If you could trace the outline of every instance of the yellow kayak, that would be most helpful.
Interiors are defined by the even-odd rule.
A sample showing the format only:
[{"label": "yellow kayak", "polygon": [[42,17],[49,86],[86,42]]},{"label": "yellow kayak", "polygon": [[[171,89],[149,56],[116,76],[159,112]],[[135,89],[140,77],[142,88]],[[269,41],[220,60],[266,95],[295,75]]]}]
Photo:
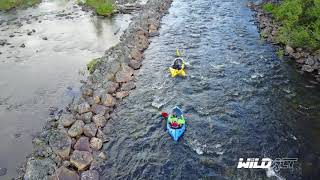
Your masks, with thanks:
[{"label": "yellow kayak", "polygon": [[[171,76],[171,77],[182,76],[182,77],[186,76],[186,74],[184,70],[185,66],[185,63],[183,59],[181,58],[176,58],[176,60],[179,59],[180,61],[181,63],[182,61],[181,69],[179,68],[180,69],[175,69],[171,67],[169,69]],[[177,57],[181,57],[181,54],[177,48],[176,50],[176,55]]]},{"label": "yellow kayak", "polygon": [[183,63],[182,68],[181,70],[175,69],[174,70],[171,66],[169,69],[171,76],[171,77],[182,76],[182,77],[186,76],[186,74],[184,70],[184,65]]}]

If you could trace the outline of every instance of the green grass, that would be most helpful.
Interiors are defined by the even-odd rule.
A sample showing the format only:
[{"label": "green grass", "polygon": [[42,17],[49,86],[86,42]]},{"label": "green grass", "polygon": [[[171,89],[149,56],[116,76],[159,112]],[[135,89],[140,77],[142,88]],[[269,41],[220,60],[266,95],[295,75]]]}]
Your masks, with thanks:
[{"label": "green grass", "polygon": [[96,68],[96,66],[98,62],[99,59],[92,59],[87,65],[87,70],[88,70],[90,74],[92,74]]},{"label": "green grass", "polygon": [[279,59],[283,59],[283,58],[285,54],[284,50],[280,48],[279,48],[276,53]]},{"label": "green grass", "polygon": [[114,0],[86,0],[85,3],[87,5],[90,7],[94,8],[98,15],[107,16],[111,15],[114,11],[115,9],[115,5],[113,1]]},{"label": "green grass", "polygon": [[40,2],[42,0],[0,0],[0,10],[9,10],[16,7],[26,7],[34,5]]},{"label": "green grass", "polygon": [[280,22],[281,26],[277,38],[280,42],[288,45],[294,47],[300,47],[313,50],[320,48],[320,0],[284,0],[279,4],[275,4],[267,3],[263,5],[263,9],[268,12],[270,12],[276,21]]}]

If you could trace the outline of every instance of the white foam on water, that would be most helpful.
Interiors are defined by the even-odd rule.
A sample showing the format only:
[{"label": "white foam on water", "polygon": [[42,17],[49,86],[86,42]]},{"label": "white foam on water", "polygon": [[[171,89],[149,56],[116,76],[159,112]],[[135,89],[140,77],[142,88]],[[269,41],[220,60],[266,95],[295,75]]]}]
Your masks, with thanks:
[{"label": "white foam on water", "polygon": [[271,167],[267,169],[266,172],[266,176],[270,178],[271,177],[276,177],[277,179],[278,180],[286,180],[286,179],[277,174],[272,167]]}]

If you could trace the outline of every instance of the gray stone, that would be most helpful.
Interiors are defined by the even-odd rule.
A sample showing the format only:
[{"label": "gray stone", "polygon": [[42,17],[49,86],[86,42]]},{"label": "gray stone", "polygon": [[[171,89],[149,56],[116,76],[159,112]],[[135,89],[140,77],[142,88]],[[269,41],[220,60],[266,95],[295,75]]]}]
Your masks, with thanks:
[{"label": "gray stone", "polygon": [[129,91],[136,88],[136,86],[134,82],[130,81],[131,82],[123,83],[121,89],[123,91]]},{"label": "gray stone", "polygon": [[56,172],[56,176],[57,180],[80,180],[80,178],[78,174],[76,174],[78,173],[72,170],[70,170],[63,166],[61,166]]},{"label": "gray stone", "polygon": [[91,153],[86,151],[81,151],[75,150],[72,154],[70,160],[71,164],[72,164],[80,171],[84,170],[89,167],[92,161],[93,161],[93,157]]},{"label": "gray stone", "polygon": [[285,53],[288,55],[292,55],[294,53],[294,49],[291,47],[287,45],[285,48]]},{"label": "gray stone", "polygon": [[95,124],[93,123],[89,124],[86,124],[83,129],[84,129],[84,134],[88,137],[93,137],[95,136],[97,132],[97,128]]},{"label": "gray stone", "polygon": [[89,171],[84,171],[81,175],[81,180],[99,180],[99,173],[95,170],[87,170]]},{"label": "gray stone", "polygon": [[108,94],[105,94],[102,98],[103,105],[107,106],[108,107],[112,107],[116,104],[116,100],[115,99],[112,95]]},{"label": "gray stone", "polygon": [[93,121],[96,125],[98,127],[104,127],[105,126],[107,121],[106,120],[105,116],[100,114],[93,116]]},{"label": "gray stone", "polygon": [[122,65],[122,69],[116,73],[115,78],[116,82],[120,83],[125,82],[131,81],[133,78],[133,69],[126,65]]},{"label": "gray stone", "polygon": [[142,65],[141,61],[134,60],[130,60],[132,61],[129,61],[128,65],[135,70],[139,69]]},{"label": "gray stone", "polygon": [[80,137],[74,146],[74,149],[77,150],[82,151],[86,151],[91,152],[90,144],[89,142],[89,138],[87,137],[81,137],[81,139]]},{"label": "gray stone", "polygon": [[303,71],[309,72],[313,72],[314,70],[312,66],[308,65],[303,65],[302,68]]},{"label": "gray stone", "polygon": [[87,124],[91,122],[93,114],[92,112],[89,112],[85,113],[81,115],[81,119]]},{"label": "gray stone", "polygon": [[2,176],[6,175],[7,171],[7,169],[5,168],[0,168],[0,176]]},{"label": "gray stone", "polygon": [[60,118],[60,125],[61,123],[64,127],[68,127],[72,125],[76,120],[72,114],[62,114]]},{"label": "gray stone", "polygon": [[83,132],[83,128],[85,124],[83,121],[79,120],[77,120],[70,128],[68,131],[68,133],[71,137],[75,137],[81,135]]},{"label": "gray stone", "polygon": [[110,108],[103,105],[93,105],[92,107],[92,111],[96,114],[101,114],[104,115],[107,111],[108,113]]},{"label": "gray stone", "polygon": [[48,175],[52,175],[54,172],[56,168],[55,162],[50,159],[46,158],[44,159],[29,159],[27,162],[26,168],[24,176],[24,180],[46,180],[48,179]]},{"label": "gray stone", "polygon": [[72,140],[71,139],[68,135],[67,133],[58,131],[53,131],[50,136],[49,139],[49,144],[53,152],[54,152],[63,158],[65,158],[69,157],[70,152],[71,148],[71,144]]},{"label": "gray stone", "polygon": [[94,137],[92,137],[90,141],[90,147],[96,150],[100,150],[102,147],[103,143],[101,139]]},{"label": "gray stone", "polygon": [[116,92],[116,98],[120,99],[124,99],[123,98],[128,96],[129,94],[129,92],[127,91],[119,91],[121,92]]},{"label": "gray stone", "polygon": [[306,59],[305,64],[312,66],[315,64],[315,60],[313,58],[309,57],[308,59],[307,57],[307,61]]},{"label": "gray stone", "polygon": [[78,105],[77,108],[79,114],[82,114],[90,111],[90,104],[86,102],[83,103]]}]

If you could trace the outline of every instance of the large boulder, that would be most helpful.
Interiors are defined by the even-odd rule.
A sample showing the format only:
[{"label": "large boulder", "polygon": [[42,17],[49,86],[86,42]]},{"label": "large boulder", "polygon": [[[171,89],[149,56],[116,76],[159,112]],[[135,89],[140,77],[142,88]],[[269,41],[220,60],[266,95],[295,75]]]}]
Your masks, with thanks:
[{"label": "large boulder", "polygon": [[93,116],[93,121],[96,125],[98,127],[104,127],[105,126],[107,121],[106,120],[105,116],[100,114]]},{"label": "large boulder", "polygon": [[72,154],[70,160],[71,164],[72,164],[80,171],[84,170],[89,167],[92,161],[93,161],[93,157],[91,153],[87,151],[81,151],[75,150]]},{"label": "large boulder", "polygon": [[84,129],[84,134],[88,137],[93,137],[95,136],[97,132],[97,128],[95,124],[93,123],[89,124],[86,124],[83,129]]},{"label": "large boulder", "polygon": [[69,153],[70,154],[72,140],[71,139],[68,135],[67,133],[59,131],[53,131],[50,136],[49,139],[49,145],[54,153],[58,154],[60,157],[65,158],[69,157]]},{"label": "large boulder", "polygon": [[68,133],[71,137],[75,137],[81,135],[83,132],[83,128],[85,124],[83,121],[79,120],[77,120],[70,128],[68,131]]},{"label": "large boulder", "polygon": [[75,171],[67,169],[66,167],[62,166],[56,171],[56,173],[54,179],[57,180],[80,180],[80,179],[79,175]]},{"label": "large boulder", "polygon": [[72,114],[62,114],[60,118],[60,122],[59,123],[65,127],[68,127],[72,125],[76,120]]},{"label": "large boulder", "polygon": [[24,176],[24,180],[48,180],[48,176],[54,174],[56,167],[57,169],[55,162],[48,158],[43,158],[45,159],[30,159],[27,161],[26,168]]},{"label": "large boulder", "polygon": [[89,171],[84,171],[81,175],[81,180],[99,180],[99,175],[98,171],[94,170],[87,170]]},{"label": "large boulder", "polygon": [[75,151],[76,150],[83,151],[87,151],[91,152],[90,144],[89,142],[89,138],[87,137],[81,137],[81,139],[80,137],[74,146]]}]

